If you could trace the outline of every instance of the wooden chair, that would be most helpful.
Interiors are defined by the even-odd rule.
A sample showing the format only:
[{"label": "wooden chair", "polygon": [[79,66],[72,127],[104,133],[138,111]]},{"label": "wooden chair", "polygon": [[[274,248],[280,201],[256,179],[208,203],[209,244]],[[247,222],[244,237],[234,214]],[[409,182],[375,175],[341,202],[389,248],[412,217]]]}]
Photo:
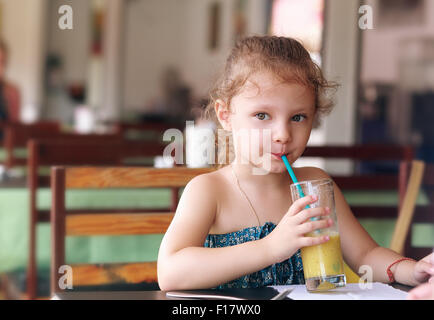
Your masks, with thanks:
[{"label": "wooden chair", "polygon": [[26,148],[27,141],[32,138],[50,138],[61,133],[60,123],[56,122],[38,122],[33,124],[11,123],[7,123],[3,124],[4,136],[4,146],[6,153],[5,166],[9,169],[13,167],[26,165],[26,158],[18,157],[14,154],[17,148]]},{"label": "wooden chair", "polygon": [[158,141],[162,142],[163,135],[166,130],[174,128],[183,131],[183,125],[178,123],[158,122],[150,122],[138,123],[115,123],[115,131],[123,137],[123,139],[130,140],[137,140]]},{"label": "wooden chair", "polygon": [[398,190],[398,206],[391,206],[365,205],[351,205],[351,209],[357,218],[396,218],[404,197],[407,185],[408,173],[408,168],[405,162],[412,162],[414,155],[413,147],[407,146],[375,145],[356,145],[352,146],[308,146],[301,157],[317,157],[325,159],[349,159],[357,162],[364,161],[393,161],[397,163],[399,173],[363,174],[356,173],[349,175],[332,175],[333,179],[340,188],[344,191],[354,191],[369,190],[373,191],[388,190]]},{"label": "wooden chair", "polygon": [[[95,167],[53,167],[51,177],[53,193],[52,198],[51,220],[52,224],[52,242],[51,291],[52,295],[59,291],[59,281],[63,275],[59,273],[59,268],[65,264],[65,236],[92,235],[156,234],[165,232],[172,219],[174,212],[158,213],[132,213],[128,211],[115,213],[106,212],[86,214],[73,214],[65,207],[65,194],[68,189],[96,189],[101,190],[109,188],[141,188],[184,187],[193,177],[214,170],[209,168],[194,169],[179,167],[168,169],[163,169],[136,167],[101,168]],[[157,282],[156,262],[140,262],[131,264],[72,265],[73,286],[102,285],[111,283],[154,284],[153,289]]]},{"label": "wooden chair", "polygon": [[118,132],[106,134],[80,134],[63,132],[58,122],[43,121],[45,122],[38,122],[33,124],[9,123],[4,124],[4,145],[6,153],[5,167],[10,168],[17,166],[25,166],[27,163],[27,157],[18,157],[14,154],[17,148],[26,148],[29,140],[34,139],[59,139],[71,141],[115,141],[113,140],[121,141],[123,140],[122,135]]},{"label": "wooden chair", "polygon": [[[49,187],[49,176],[40,175],[39,172],[42,167],[47,167],[57,165],[105,165],[118,166],[122,165],[125,159],[143,156],[155,156],[163,153],[163,146],[157,147],[153,143],[139,142],[130,142],[119,140],[120,136],[116,135],[105,137],[98,135],[70,136],[63,135],[53,139],[48,139],[30,140],[28,144],[28,185],[30,200],[30,213],[29,256],[27,276],[27,298],[34,299],[37,295],[37,276],[38,272],[36,258],[36,228],[38,223],[45,222],[49,222],[49,210],[42,210],[38,209],[37,198],[37,193],[40,188],[45,187]],[[172,208],[177,204],[173,199],[177,199],[179,189],[172,189]],[[152,211],[158,211],[156,208]]]},{"label": "wooden chair", "polygon": [[[405,197],[404,202],[399,214],[394,231],[390,247],[393,250],[401,254],[412,258],[418,260],[433,252],[434,242],[431,246],[425,247],[419,247],[413,246],[412,239],[412,229],[413,223],[418,223],[434,225],[434,164],[417,160],[406,164],[411,167],[409,182]],[[428,198],[430,204],[423,206],[416,205],[416,199],[420,190],[424,191]]]}]

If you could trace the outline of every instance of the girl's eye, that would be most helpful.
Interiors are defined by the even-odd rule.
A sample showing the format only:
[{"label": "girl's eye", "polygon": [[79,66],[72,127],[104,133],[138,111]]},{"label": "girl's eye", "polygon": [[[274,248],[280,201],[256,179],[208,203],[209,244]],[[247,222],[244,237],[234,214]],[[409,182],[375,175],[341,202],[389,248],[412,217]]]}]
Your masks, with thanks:
[{"label": "girl's eye", "polygon": [[265,113],[259,113],[255,115],[257,119],[262,120],[267,120],[269,119],[269,115]]},{"label": "girl's eye", "polygon": [[292,121],[297,122],[301,122],[305,120],[306,118],[306,116],[301,114],[298,114],[292,117]]}]

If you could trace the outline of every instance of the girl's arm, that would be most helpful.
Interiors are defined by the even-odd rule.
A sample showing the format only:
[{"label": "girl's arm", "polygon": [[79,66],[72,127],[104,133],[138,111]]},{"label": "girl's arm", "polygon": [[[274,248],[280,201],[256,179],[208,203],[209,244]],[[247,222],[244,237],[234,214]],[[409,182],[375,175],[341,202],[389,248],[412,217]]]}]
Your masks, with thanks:
[{"label": "girl's arm", "polygon": [[[392,263],[404,257],[390,249],[379,246],[368,252],[364,257],[361,264],[370,266],[374,272],[374,277],[373,281],[377,281],[385,283],[390,283],[390,281],[386,270]],[[392,266],[390,269],[393,274],[395,281],[410,286],[415,286],[421,283],[414,278],[413,273],[416,263],[415,261],[404,260]]]},{"label": "girl's arm", "polygon": [[234,246],[219,248],[204,248],[203,244],[214,221],[218,206],[215,194],[219,194],[218,183],[208,175],[201,175],[191,180],[184,190],[174,218],[165,235],[161,244],[158,257],[158,278],[160,289],[166,290],[210,288],[237,278],[243,275],[251,273],[263,268],[273,263],[263,240],[253,241]]}]

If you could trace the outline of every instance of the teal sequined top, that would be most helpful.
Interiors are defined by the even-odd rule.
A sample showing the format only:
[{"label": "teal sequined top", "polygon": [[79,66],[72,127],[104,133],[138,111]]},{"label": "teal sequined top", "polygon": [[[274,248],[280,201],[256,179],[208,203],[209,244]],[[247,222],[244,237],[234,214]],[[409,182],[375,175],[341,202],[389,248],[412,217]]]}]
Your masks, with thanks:
[{"label": "teal sequined top", "polygon": [[[218,289],[231,288],[253,288],[265,286],[276,285],[305,284],[300,249],[293,256],[283,262],[274,264],[254,273],[246,275],[227,283],[221,285],[217,287]],[[273,222],[267,222],[262,226],[250,227],[237,231],[224,234],[209,234],[205,240],[204,247],[214,248],[221,247],[231,246],[247,242],[261,239],[268,235],[276,226]]]}]

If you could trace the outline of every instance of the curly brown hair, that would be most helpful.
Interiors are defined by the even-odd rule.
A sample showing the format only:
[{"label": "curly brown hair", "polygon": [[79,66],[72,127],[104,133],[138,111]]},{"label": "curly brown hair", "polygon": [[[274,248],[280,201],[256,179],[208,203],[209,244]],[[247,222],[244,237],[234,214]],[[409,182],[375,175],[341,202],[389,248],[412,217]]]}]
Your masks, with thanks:
[{"label": "curly brown hair", "polygon": [[[273,36],[251,36],[238,40],[226,61],[224,72],[210,91],[209,102],[203,113],[203,117],[216,122],[218,128],[221,128],[215,114],[214,107],[216,100],[220,99],[230,106],[231,99],[239,93],[252,74],[260,72],[270,72],[280,80],[286,83],[296,83],[307,86],[313,90],[315,98],[315,116],[314,127],[319,126],[321,118],[330,113],[334,105],[333,96],[339,84],[326,80],[320,68],[312,59],[309,53],[300,42],[292,38]],[[225,160],[219,157],[218,164],[227,163],[232,159],[227,159],[225,153]],[[217,146],[223,142],[217,137]],[[230,151],[229,158],[233,157],[233,152]],[[230,144],[229,149],[234,148]]]}]

